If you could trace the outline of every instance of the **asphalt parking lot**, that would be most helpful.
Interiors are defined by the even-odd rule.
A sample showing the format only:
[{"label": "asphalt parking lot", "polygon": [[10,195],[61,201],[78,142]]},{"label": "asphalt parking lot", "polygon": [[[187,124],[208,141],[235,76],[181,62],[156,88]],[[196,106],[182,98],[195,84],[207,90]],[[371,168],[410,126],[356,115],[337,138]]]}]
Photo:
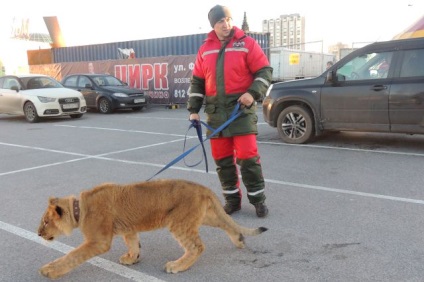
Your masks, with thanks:
[{"label": "asphalt parking lot", "polygon": [[[240,224],[251,227],[264,226],[270,229],[259,236],[246,238],[246,248],[241,250],[234,247],[223,231],[203,226],[200,233],[207,249],[189,271],[177,274],[168,274],[162,269],[167,261],[176,259],[182,255],[182,250],[167,230],[140,233],[142,262],[131,266],[119,265],[119,258],[126,250],[121,238],[116,238],[110,251],[82,265],[57,281],[326,281],[423,281],[424,273],[424,184],[424,136],[353,133],[344,132],[324,135],[309,145],[288,145],[281,142],[276,130],[263,122],[262,110],[259,106],[259,129],[258,142],[267,185],[266,192],[270,215],[263,219],[257,218],[253,207],[244,199],[241,210],[232,216]],[[147,180],[182,152],[188,125],[188,113],[184,108],[168,109],[163,106],[150,106],[140,112],[124,111],[109,115],[89,112],[80,119],[49,119],[36,124],[28,124],[23,117],[0,115],[0,234],[1,264],[0,281],[49,281],[37,273],[40,267],[78,246],[83,240],[79,230],[52,243],[46,243],[37,236],[38,224],[50,196],[78,195],[79,192],[104,182],[128,183]],[[223,200],[207,143],[209,173],[205,173],[205,162],[190,168],[182,160],[154,178],[182,178],[199,182],[209,187]],[[200,148],[185,158],[188,165],[196,163],[203,157]],[[186,149],[198,144],[195,131],[188,131]]]}]

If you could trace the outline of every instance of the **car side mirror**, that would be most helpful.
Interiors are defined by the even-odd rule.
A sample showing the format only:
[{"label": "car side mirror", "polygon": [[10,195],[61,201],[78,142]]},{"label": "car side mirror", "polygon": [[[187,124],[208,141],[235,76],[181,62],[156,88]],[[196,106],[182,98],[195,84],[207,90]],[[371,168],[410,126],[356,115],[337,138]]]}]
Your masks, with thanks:
[{"label": "car side mirror", "polygon": [[93,89],[93,87],[91,83],[87,83],[85,86],[85,88]]},{"label": "car side mirror", "polygon": [[15,85],[14,85],[10,87],[11,90],[15,90],[15,91],[19,92],[19,87]]}]

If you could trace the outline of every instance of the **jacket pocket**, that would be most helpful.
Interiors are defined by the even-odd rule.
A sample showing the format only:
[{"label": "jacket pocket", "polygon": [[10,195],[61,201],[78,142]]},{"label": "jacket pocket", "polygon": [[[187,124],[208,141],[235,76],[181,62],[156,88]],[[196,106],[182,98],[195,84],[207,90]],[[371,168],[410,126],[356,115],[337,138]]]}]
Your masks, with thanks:
[{"label": "jacket pocket", "polygon": [[242,107],[242,110],[244,114],[251,114],[256,115],[257,108],[256,105],[252,105],[250,108],[244,107]]},{"label": "jacket pocket", "polygon": [[212,104],[209,104],[205,106],[205,108],[204,112],[207,114],[212,114],[216,112],[216,106]]}]

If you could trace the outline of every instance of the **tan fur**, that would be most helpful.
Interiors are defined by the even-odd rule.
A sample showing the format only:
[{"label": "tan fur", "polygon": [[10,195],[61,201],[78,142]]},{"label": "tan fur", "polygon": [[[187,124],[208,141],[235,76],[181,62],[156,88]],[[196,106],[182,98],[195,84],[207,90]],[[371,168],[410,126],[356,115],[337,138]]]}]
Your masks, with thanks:
[{"label": "tan fur", "polygon": [[244,248],[244,240],[243,235],[257,235],[267,230],[263,227],[257,228],[248,228],[240,226],[229,216],[224,211],[218,198],[211,190],[197,183],[176,179],[169,180],[159,180],[122,185],[109,183],[100,185],[90,190],[81,192],[79,199],[80,218],[77,223],[73,214],[73,203],[76,197],[72,196],[61,198],[50,198],[49,203],[40,223],[38,234],[47,240],[52,240],[62,234],[70,235],[73,229],[79,227],[85,239],[81,245],[66,255],[43,266],[40,270],[41,274],[50,278],[57,278],[67,273],[79,265],[93,257],[105,253],[110,249],[113,237],[117,235],[122,236],[129,251],[120,257],[120,263],[130,265],[139,261],[140,247],[138,232],[148,231],[167,227],[185,251],[179,259],[166,263],[165,271],[169,273],[175,273],[186,270],[193,265],[204,250],[204,245],[199,235],[199,228],[202,224],[223,229],[238,248]]}]

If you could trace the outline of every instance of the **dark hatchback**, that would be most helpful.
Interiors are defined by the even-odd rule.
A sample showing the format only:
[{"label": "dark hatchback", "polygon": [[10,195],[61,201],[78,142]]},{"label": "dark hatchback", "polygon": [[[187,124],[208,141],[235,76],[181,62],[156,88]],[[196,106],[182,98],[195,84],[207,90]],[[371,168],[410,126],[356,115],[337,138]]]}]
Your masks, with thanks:
[{"label": "dark hatchback", "polygon": [[263,102],[263,109],[264,119],[271,127],[276,127],[282,140],[287,143],[300,144],[312,141],[314,137],[326,131],[352,131],[418,134],[424,134],[424,38],[416,38],[373,43],[351,53],[339,61],[321,75],[315,78],[305,79],[276,83],[270,86]]},{"label": "dark hatchback", "polygon": [[132,88],[114,76],[106,74],[73,74],[62,79],[62,84],[66,87],[76,90],[82,93],[87,103],[87,108],[95,109],[102,113],[106,114],[111,113],[119,109],[131,109],[134,111],[140,111],[143,107],[147,105],[147,99],[144,94],[140,89]]}]

